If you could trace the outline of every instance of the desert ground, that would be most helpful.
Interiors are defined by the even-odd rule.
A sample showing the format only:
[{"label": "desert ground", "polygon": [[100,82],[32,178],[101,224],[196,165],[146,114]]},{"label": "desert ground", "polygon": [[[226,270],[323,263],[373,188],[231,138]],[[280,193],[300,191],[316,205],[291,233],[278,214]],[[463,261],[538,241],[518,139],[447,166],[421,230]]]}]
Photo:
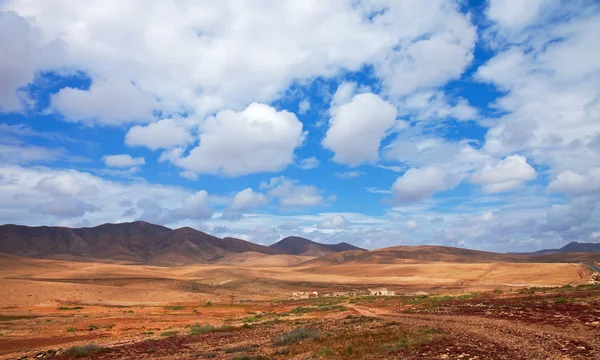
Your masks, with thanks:
[{"label": "desert ground", "polygon": [[[577,263],[472,263],[404,261],[392,264],[326,264],[312,262],[310,257],[243,253],[223,259],[220,263],[182,266],[154,266],[111,261],[74,261],[24,258],[0,254],[0,359],[16,359],[24,357],[122,359],[156,358],[274,359],[345,358],[396,359],[400,358],[465,359],[600,359],[600,287],[589,284],[591,272],[585,265]],[[368,289],[382,287],[395,291],[397,296],[368,296]],[[292,300],[292,292],[316,291],[319,298]],[[334,292],[358,292],[362,296],[323,297]]]}]

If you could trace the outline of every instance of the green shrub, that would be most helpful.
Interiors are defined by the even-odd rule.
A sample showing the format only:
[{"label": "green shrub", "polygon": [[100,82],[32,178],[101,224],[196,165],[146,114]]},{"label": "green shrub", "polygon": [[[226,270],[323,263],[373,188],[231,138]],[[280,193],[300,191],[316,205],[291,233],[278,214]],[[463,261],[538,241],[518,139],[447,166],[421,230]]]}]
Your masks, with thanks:
[{"label": "green shrub", "polygon": [[57,310],[80,310],[85,308],[78,306],[72,307],[68,307],[60,306],[62,307],[58,307]]},{"label": "green shrub", "polygon": [[89,331],[97,330],[98,328],[98,326],[96,325],[88,325],[88,327],[87,327]]},{"label": "green shrub", "polygon": [[161,333],[161,336],[166,337],[170,337],[175,336],[179,334],[179,331],[173,330],[169,331],[165,331]]},{"label": "green shrub", "polygon": [[190,336],[191,335],[198,335],[206,333],[213,332],[215,329],[215,327],[210,325],[203,325],[195,324],[193,325],[192,325],[189,331]]},{"label": "green shrub", "polygon": [[105,353],[110,351],[110,349],[92,344],[81,346],[74,346],[69,348],[65,350],[63,354],[66,356],[77,357],[84,357],[89,356],[95,354]]},{"label": "green shrub", "polygon": [[73,332],[77,332],[78,330],[77,328],[69,327],[66,331],[71,333]]},{"label": "green shrub", "polygon": [[280,339],[273,344],[277,346],[282,346],[287,345],[296,344],[305,339],[312,339],[320,337],[316,330],[308,328],[298,328],[293,330],[282,335]]},{"label": "green shrub", "polygon": [[180,310],[184,309],[184,306],[169,306],[165,308],[168,310]]}]

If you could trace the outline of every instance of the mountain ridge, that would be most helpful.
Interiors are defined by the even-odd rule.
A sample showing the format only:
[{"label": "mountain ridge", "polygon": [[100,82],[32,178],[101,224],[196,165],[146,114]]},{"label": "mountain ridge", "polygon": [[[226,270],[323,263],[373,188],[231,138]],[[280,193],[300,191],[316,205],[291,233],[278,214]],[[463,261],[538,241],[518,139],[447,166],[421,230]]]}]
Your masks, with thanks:
[{"label": "mountain ridge", "polygon": [[321,256],[346,251],[366,251],[366,250],[344,242],[333,244],[323,244],[304,238],[296,236],[289,236],[269,246],[269,247],[291,255],[310,256]]},{"label": "mountain ridge", "polygon": [[[67,256],[85,258],[139,262],[167,263],[172,264],[199,263],[208,263],[215,262],[231,254],[250,252],[272,255],[295,255],[273,247],[265,246],[232,237],[219,238],[189,227],[174,229],[141,221],[123,223],[107,223],[92,227],[73,228],[54,226],[41,226],[31,227],[23,225],[8,224],[0,226],[0,253],[37,258],[54,258]],[[357,248],[347,243],[342,243],[333,245],[321,244],[304,239],[311,242],[315,247],[327,249],[328,253]]]}]

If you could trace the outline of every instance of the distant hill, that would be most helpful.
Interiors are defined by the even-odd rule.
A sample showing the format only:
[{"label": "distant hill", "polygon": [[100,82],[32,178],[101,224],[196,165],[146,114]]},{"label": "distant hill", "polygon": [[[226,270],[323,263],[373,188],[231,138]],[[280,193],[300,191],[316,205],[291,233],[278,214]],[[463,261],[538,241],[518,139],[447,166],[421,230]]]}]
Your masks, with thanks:
[{"label": "distant hill", "polygon": [[575,241],[570,243],[559,249],[546,249],[527,254],[527,255],[538,256],[557,253],[591,253],[600,252],[600,243],[580,243]]},{"label": "distant hill", "polygon": [[235,238],[218,238],[188,227],[175,230],[141,221],[128,223],[108,224],[88,228],[43,227],[31,227],[15,225],[0,225],[0,252],[15,255],[42,258],[55,258],[74,257],[161,263],[203,263],[215,261],[231,253],[253,252],[267,254],[281,254],[278,250]]},{"label": "distant hill", "polygon": [[531,261],[531,257],[515,254],[504,254],[441,246],[434,246],[425,245],[421,246],[403,246],[391,247],[367,251],[347,251],[331,254],[307,262],[302,265],[339,264],[398,264],[417,261],[474,263],[489,262],[524,262]]},{"label": "distant hill", "polygon": [[367,251],[365,250],[344,242],[336,244],[321,244],[301,237],[291,236],[283,239],[269,247],[277,250],[283,253],[294,255],[311,256],[319,256],[346,251]]}]

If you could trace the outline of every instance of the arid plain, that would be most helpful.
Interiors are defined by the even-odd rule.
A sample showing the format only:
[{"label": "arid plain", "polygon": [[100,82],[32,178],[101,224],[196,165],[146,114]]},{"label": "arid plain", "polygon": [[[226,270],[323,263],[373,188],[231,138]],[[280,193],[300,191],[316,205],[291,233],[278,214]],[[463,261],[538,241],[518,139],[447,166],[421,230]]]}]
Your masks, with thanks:
[{"label": "arid plain", "polygon": [[[164,230],[143,222],[86,229],[4,227],[4,254],[0,254],[0,359],[51,358],[137,359],[141,358],[174,359],[206,358],[227,359],[419,359],[599,359],[600,311],[600,287],[594,283],[592,270],[586,263],[597,261],[595,253],[559,253],[535,255],[501,254],[437,246],[403,246],[367,251],[344,244],[324,245],[293,237],[267,248],[233,239],[220,239],[186,229],[184,237],[173,237],[182,231],[166,229],[162,236],[170,236],[170,247],[152,250],[153,230]],[[150,239],[143,253],[153,257],[140,261],[131,239],[144,237]],[[209,249],[206,240],[215,246],[213,260],[189,259],[186,254],[205,255],[192,246]],[[89,237],[109,250],[90,250],[86,242]],[[386,296],[373,296],[370,290],[386,288]],[[35,258],[13,254],[34,254]]]}]

